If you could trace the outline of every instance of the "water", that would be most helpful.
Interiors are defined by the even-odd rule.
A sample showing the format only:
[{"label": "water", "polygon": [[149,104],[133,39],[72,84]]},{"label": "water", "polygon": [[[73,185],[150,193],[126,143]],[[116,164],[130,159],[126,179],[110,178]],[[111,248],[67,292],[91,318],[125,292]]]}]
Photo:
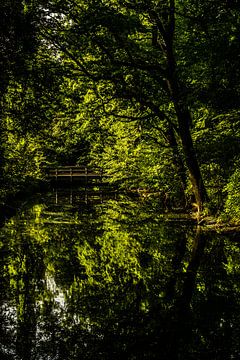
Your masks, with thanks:
[{"label": "water", "polygon": [[22,212],[8,220],[0,233],[0,358],[22,360],[52,360],[153,359],[239,359],[240,289],[240,246],[238,241],[222,235],[203,232],[181,218],[176,221],[173,216],[161,214],[157,206],[119,196],[89,193],[73,193],[63,194],[59,192],[32,199]]}]

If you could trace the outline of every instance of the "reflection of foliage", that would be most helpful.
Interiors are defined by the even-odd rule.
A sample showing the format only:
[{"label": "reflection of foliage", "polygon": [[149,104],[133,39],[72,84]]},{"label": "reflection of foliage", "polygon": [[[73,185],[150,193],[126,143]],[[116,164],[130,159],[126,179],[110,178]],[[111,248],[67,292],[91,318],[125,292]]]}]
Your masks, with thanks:
[{"label": "reflection of foliage", "polygon": [[[52,359],[57,356],[63,359],[108,359],[113,358],[156,359],[160,350],[162,359],[174,358],[177,351],[181,358],[191,358],[200,359],[204,351],[219,358],[226,353],[234,356],[238,349],[238,320],[237,312],[239,308],[237,280],[239,276],[238,256],[239,250],[237,246],[220,237],[213,239],[199,234],[195,235],[192,228],[170,217],[165,222],[163,216],[145,204],[121,198],[118,202],[112,200],[81,211],[70,207],[62,208],[37,204],[30,209],[10,220],[2,231],[1,252],[4,256],[1,260],[2,297],[14,311],[11,315],[14,331],[12,337],[18,355],[25,359],[48,357]],[[8,324],[10,315],[1,304],[2,323]],[[9,335],[5,326],[1,326],[2,344],[6,344]],[[25,346],[30,350],[23,355]]]}]

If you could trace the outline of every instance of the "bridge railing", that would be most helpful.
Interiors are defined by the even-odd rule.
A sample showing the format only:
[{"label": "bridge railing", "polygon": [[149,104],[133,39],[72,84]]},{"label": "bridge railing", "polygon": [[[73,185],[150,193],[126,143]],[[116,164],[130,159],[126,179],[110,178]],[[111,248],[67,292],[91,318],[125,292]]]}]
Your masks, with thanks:
[{"label": "bridge railing", "polygon": [[97,170],[84,166],[59,166],[57,167],[48,169],[47,174],[49,178],[58,178],[71,177],[69,178],[76,177],[94,177],[99,178],[103,176],[103,172],[101,168]]}]

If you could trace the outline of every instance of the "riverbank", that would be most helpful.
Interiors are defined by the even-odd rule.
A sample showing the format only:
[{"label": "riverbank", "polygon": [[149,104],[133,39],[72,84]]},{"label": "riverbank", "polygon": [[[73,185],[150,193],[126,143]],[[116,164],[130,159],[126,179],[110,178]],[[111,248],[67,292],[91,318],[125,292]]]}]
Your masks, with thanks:
[{"label": "riverbank", "polygon": [[[224,221],[218,217],[212,216],[203,216],[200,220],[197,217],[195,212],[185,210],[180,208],[172,209],[164,209],[164,203],[160,206],[158,201],[151,199],[143,199],[142,197],[131,192],[127,194],[132,198],[138,197],[142,200],[154,211],[161,213],[163,220],[167,222],[191,224],[194,226],[200,226],[203,232],[213,232],[223,234],[234,234],[239,235],[240,231],[240,221],[239,223],[228,221],[229,222]],[[52,190],[49,182],[41,180],[42,181],[37,181],[15,192],[6,191],[5,196],[1,198],[0,207],[0,227],[4,222],[4,221],[12,217],[23,208],[32,195]]]},{"label": "riverbank", "polygon": [[233,234],[235,233],[240,234],[240,224],[238,223],[239,224],[228,222],[230,223],[226,223],[222,222],[222,223],[216,221],[214,222],[208,221],[202,226],[205,231],[217,232],[223,234]]}]

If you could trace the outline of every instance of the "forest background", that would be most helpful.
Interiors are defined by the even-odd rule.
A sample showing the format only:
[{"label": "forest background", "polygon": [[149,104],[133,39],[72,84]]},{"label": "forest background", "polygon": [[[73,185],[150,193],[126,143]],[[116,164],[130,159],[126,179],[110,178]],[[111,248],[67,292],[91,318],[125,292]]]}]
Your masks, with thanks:
[{"label": "forest background", "polygon": [[216,215],[225,221],[240,222],[240,121],[239,117],[240,69],[240,8],[237,0],[225,0],[221,2],[214,0],[97,0],[84,1],[78,0],[31,0],[27,1],[7,0],[1,2],[0,47],[0,173],[2,203],[9,194],[13,194],[46,177],[46,169],[51,166],[80,164],[102,169],[105,173],[111,175],[110,180],[121,188],[139,192],[147,196],[152,193],[162,202],[168,202],[171,207],[194,208],[199,212]]}]

